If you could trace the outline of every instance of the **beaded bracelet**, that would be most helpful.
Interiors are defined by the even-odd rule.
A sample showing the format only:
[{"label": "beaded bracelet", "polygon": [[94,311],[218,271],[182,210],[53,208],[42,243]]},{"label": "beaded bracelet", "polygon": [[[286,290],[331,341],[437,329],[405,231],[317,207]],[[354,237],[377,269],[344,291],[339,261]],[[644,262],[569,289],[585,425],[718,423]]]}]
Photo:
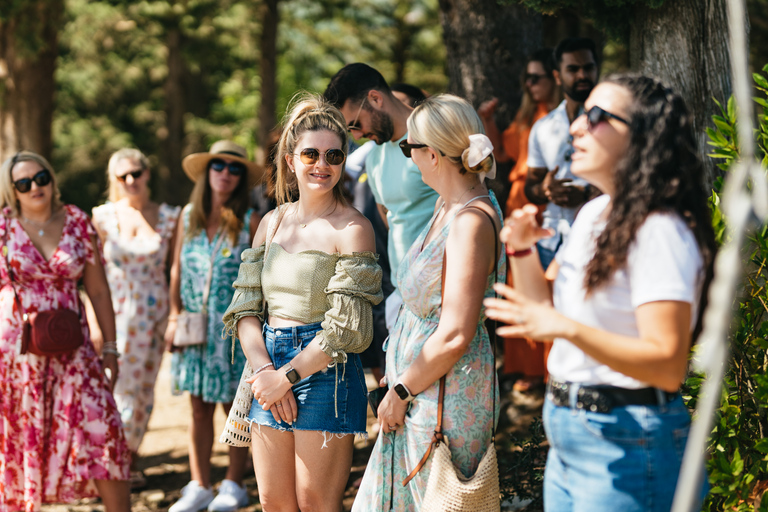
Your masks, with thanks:
[{"label": "beaded bracelet", "polygon": [[254,376],[256,375],[270,366],[272,366],[274,369],[274,366],[272,362],[270,362],[263,365],[256,370],[255,370],[253,374]]}]

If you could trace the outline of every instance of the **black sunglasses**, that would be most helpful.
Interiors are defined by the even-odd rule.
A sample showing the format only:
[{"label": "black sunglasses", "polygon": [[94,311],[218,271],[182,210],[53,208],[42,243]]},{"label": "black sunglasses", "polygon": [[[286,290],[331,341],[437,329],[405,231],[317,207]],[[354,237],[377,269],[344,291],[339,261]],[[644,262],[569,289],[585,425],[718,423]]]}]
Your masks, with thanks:
[{"label": "black sunglasses", "polygon": [[535,85],[539,82],[538,81],[544,78],[547,78],[547,75],[543,74],[533,74],[527,73],[526,72],[524,81],[526,83],[530,82],[531,85]]},{"label": "black sunglasses", "polygon": [[629,126],[630,122],[597,106],[593,106],[589,111],[585,112],[589,130],[592,131],[600,122],[609,120],[607,118],[612,118]]},{"label": "black sunglasses", "polygon": [[45,169],[42,169],[30,178],[23,178],[13,182],[17,191],[21,193],[26,193],[30,191],[34,180],[38,187],[44,187],[51,183],[52,177],[49,171]]},{"label": "black sunglasses", "polygon": [[227,162],[221,159],[216,158],[209,161],[208,168],[216,172],[223,172],[226,168],[231,176],[242,176],[246,171],[246,167],[243,163],[235,161]]},{"label": "black sunglasses", "polygon": [[403,153],[406,158],[411,158],[412,153],[412,149],[420,149],[424,148],[429,147],[428,145],[415,143],[414,144],[408,143],[406,139],[404,139],[398,144]]},{"label": "black sunglasses", "polygon": [[[313,165],[318,162],[321,154],[319,150],[314,148],[304,148],[299,153],[301,161],[306,165]],[[346,156],[341,149],[329,149],[324,154],[326,162],[330,165],[339,165],[344,162]]]},{"label": "black sunglasses", "polygon": [[135,180],[136,180],[141,177],[144,172],[144,169],[140,169],[138,170],[129,172],[122,175],[115,175],[116,179],[121,182],[125,182],[128,176],[130,176]]}]

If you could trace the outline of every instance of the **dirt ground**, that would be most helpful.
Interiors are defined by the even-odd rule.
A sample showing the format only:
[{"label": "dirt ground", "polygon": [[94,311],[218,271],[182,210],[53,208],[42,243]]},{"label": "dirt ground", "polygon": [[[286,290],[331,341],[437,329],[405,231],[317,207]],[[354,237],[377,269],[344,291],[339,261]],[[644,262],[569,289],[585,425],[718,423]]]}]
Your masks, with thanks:
[{"label": "dirt ground", "polygon": [[[146,475],[147,485],[144,489],[133,492],[131,496],[133,512],[165,512],[180,496],[180,490],[190,479],[188,460],[188,426],[191,416],[188,396],[173,396],[170,392],[170,356],[166,353],[157,382],[155,408],[149,424],[149,428],[140,449],[141,459],[139,465]],[[502,405],[511,403],[501,418],[500,426],[505,432],[501,435],[524,431],[541,408],[542,393],[526,394],[503,392]],[[356,439],[352,470],[344,500],[344,511],[350,510],[356,493],[355,482],[362,476],[375,439],[372,430],[374,419],[369,409],[368,431],[370,440]],[[227,447],[215,441],[213,450],[212,465],[212,480],[214,487],[223,479],[228,461]],[[67,505],[47,505],[42,508],[43,512],[103,512],[104,508],[98,499]],[[261,511],[253,469],[248,469],[245,482],[250,496],[250,506],[239,510],[243,512]],[[223,410],[217,409],[214,421],[217,435],[222,431],[225,420]],[[505,501],[503,510],[523,510]],[[368,374],[369,388],[375,385],[373,378]]]}]

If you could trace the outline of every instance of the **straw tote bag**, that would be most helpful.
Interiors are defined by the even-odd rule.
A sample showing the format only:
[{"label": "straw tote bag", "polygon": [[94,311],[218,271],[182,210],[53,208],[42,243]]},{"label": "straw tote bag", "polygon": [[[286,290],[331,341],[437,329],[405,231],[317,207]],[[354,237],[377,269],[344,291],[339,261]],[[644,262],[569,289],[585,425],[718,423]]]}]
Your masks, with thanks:
[{"label": "straw tote bag", "polygon": [[[434,450],[427,486],[423,497],[421,512],[499,512],[500,508],[498,467],[495,446],[495,427],[496,419],[495,402],[496,372],[494,363],[493,372],[493,385],[491,389],[493,400],[493,421],[491,427],[491,441],[474,475],[467,479],[453,464],[447,438],[442,434],[442,419],[445,388],[445,375],[440,379],[438,404],[437,423],[431,444],[419,463],[403,482],[403,487],[418,473]],[[470,206],[477,209],[487,216],[493,225],[495,236],[495,254],[499,255],[499,242],[493,219],[482,209]],[[493,330],[493,340],[489,339],[495,359],[495,329]],[[494,284],[497,280],[497,265],[494,265]]]},{"label": "straw tote bag", "polygon": [[[245,381],[252,376],[254,371],[247,359],[246,360],[240,382],[223,431],[218,442],[236,447],[249,447],[251,443],[250,425],[248,418],[253,399],[251,384]],[[276,214],[271,217],[267,232],[264,259],[266,261],[270,245],[284,210],[278,207]]]}]

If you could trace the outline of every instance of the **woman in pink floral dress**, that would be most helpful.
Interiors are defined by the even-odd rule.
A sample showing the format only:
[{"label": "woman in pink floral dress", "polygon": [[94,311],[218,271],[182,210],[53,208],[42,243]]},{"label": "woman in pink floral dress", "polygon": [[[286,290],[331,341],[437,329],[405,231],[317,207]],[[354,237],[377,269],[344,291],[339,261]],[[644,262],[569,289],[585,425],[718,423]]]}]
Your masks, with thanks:
[{"label": "woman in pink floral dress", "polygon": [[[99,358],[90,339],[84,311],[78,295],[77,285],[80,278],[95,308],[95,313],[106,339],[113,342],[115,334],[114,317],[97,234],[85,213],[71,205],[61,205],[51,166],[43,157],[25,150],[6,160],[0,168],[0,238],[4,244],[0,261],[0,476],[0,511],[39,510],[42,503],[69,502],[84,497],[100,495],[108,512],[126,512],[130,510],[128,480],[129,452],[111,390],[117,378],[117,353],[106,349],[103,361]],[[22,318],[14,298],[14,287],[24,309],[27,313],[66,308],[80,312],[84,343],[73,351],[54,358],[19,352]]]}]

